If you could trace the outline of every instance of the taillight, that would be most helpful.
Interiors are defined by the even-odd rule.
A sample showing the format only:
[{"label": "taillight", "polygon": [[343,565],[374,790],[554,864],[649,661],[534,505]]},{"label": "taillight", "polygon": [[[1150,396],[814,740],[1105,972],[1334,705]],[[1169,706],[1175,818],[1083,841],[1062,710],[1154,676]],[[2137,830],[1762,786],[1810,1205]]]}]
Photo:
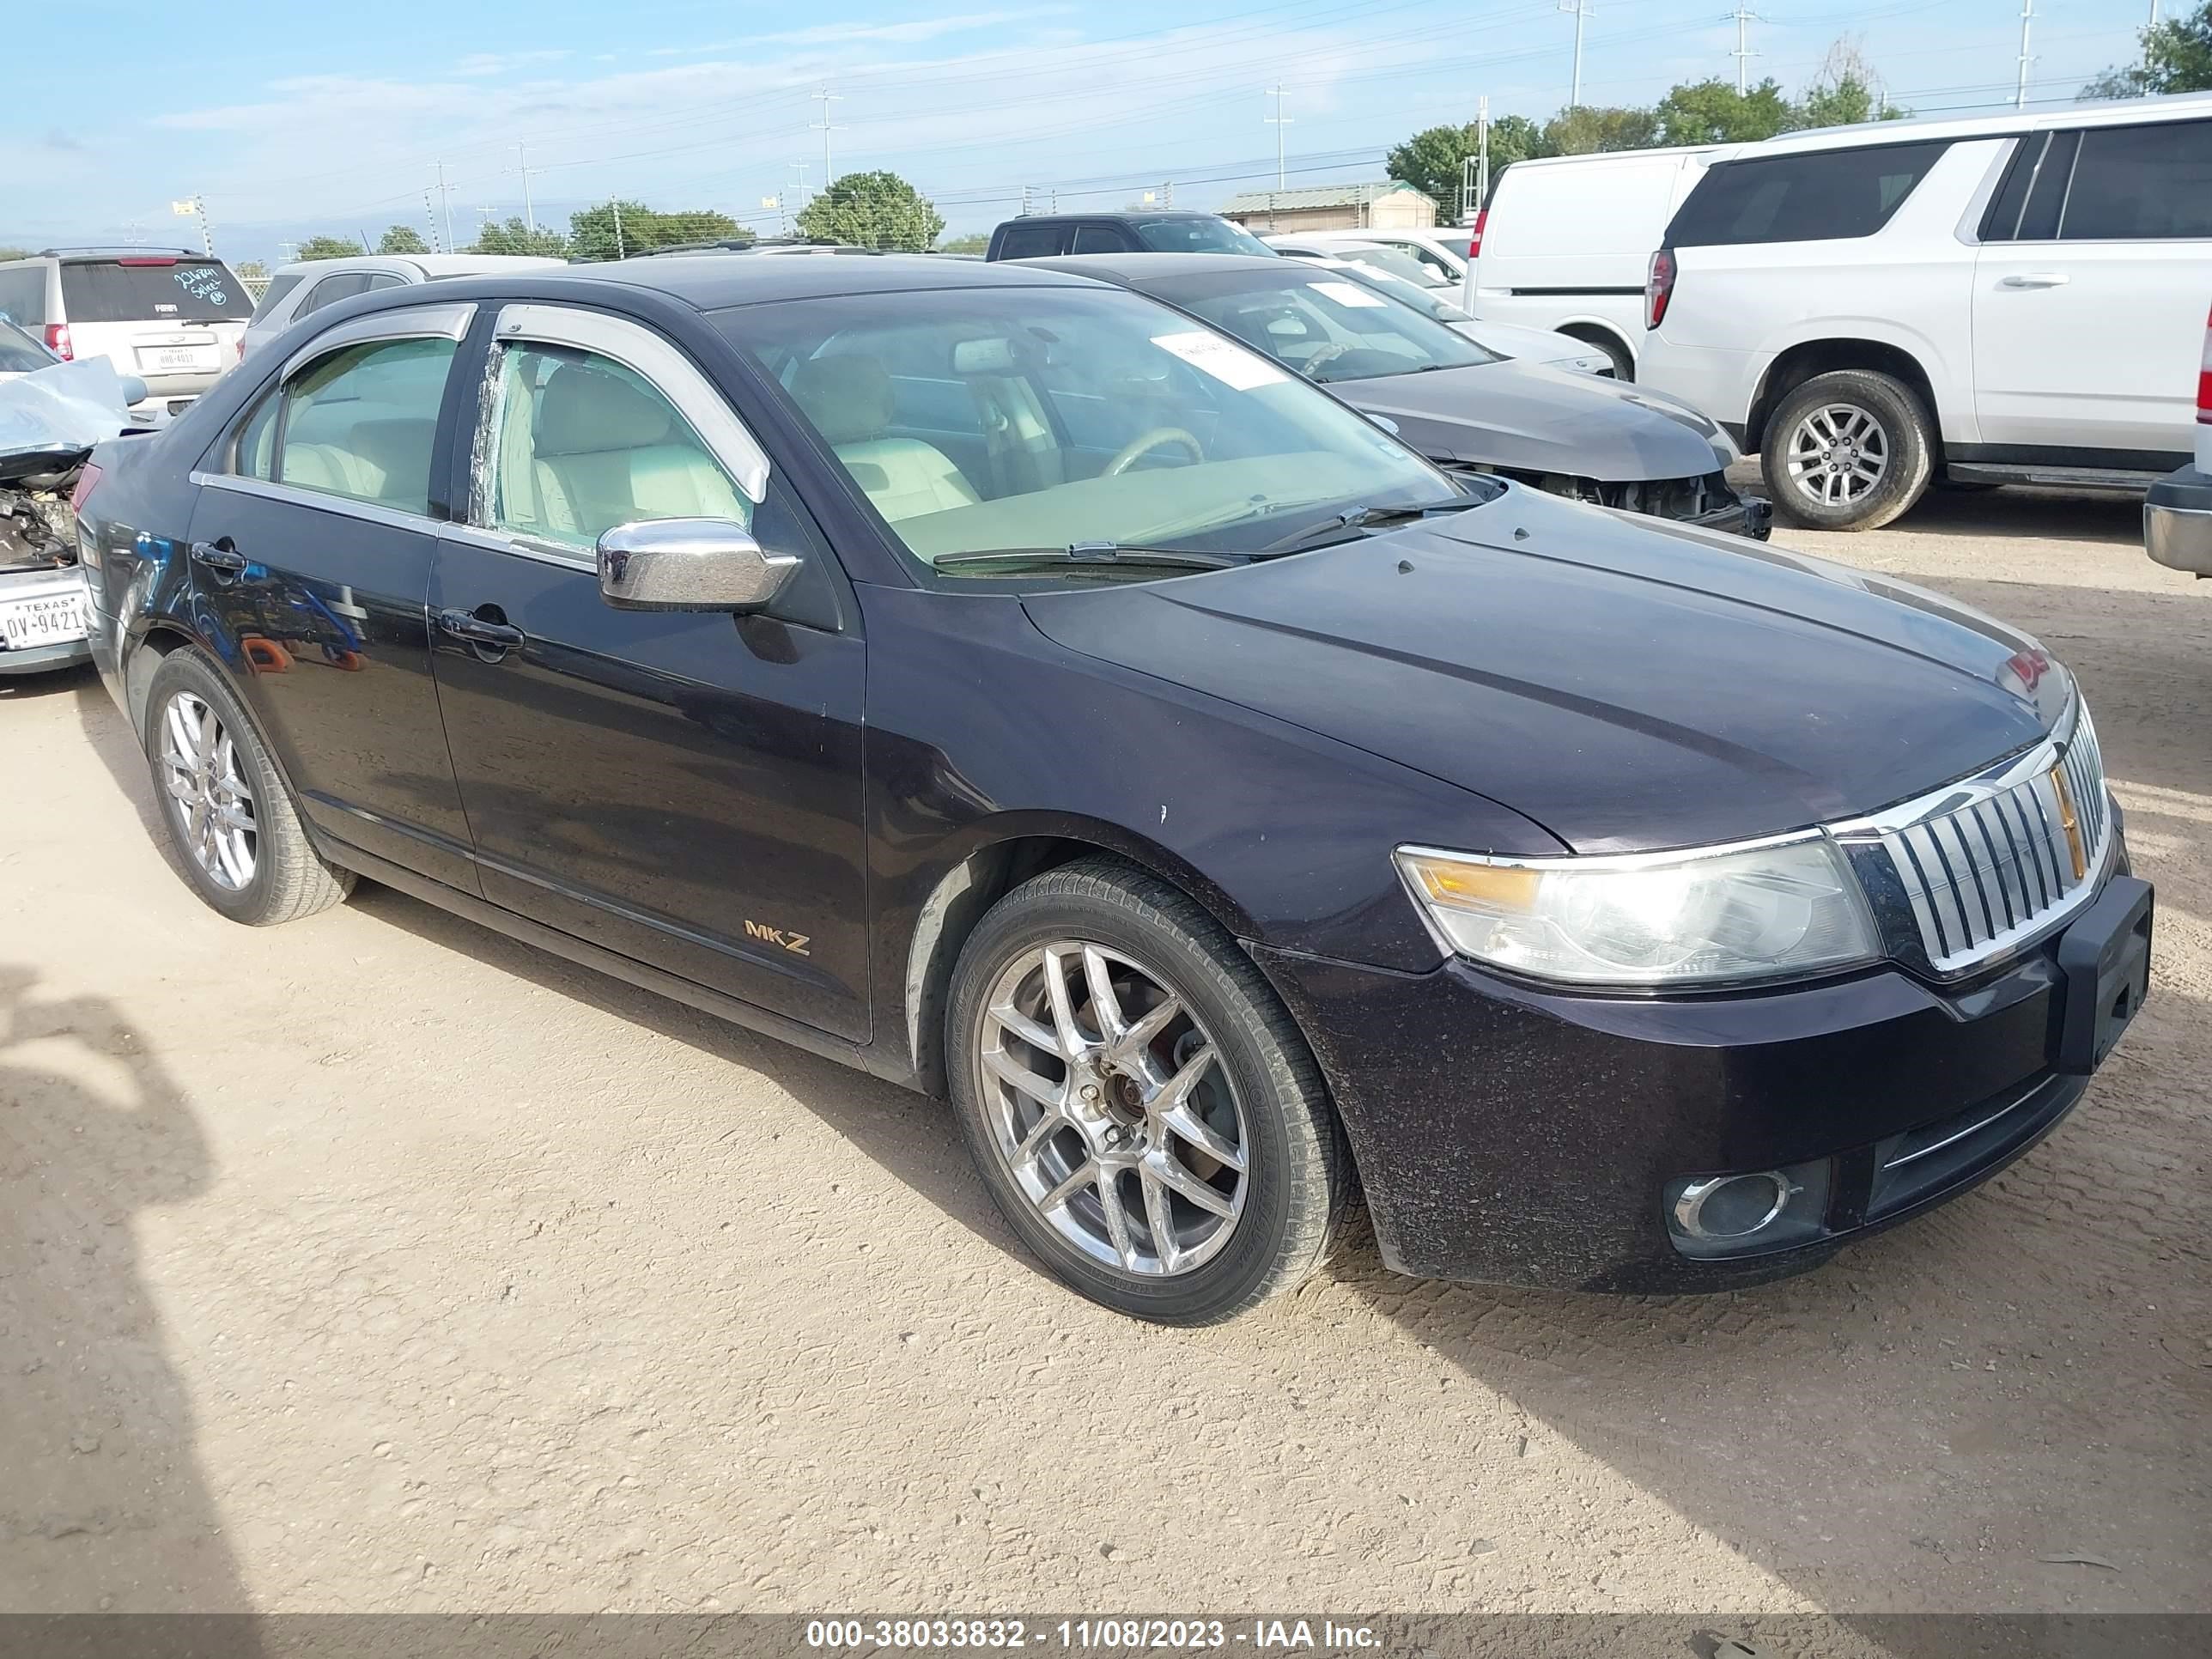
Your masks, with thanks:
[{"label": "taillight", "polygon": [[1480,258],[1487,212],[1486,207],[1477,211],[1467,251],[1467,256],[1471,261]]},{"label": "taillight", "polygon": [[1648,329],[1657,329],[1666,315],[1677,274],[1675,259],[1670,249],[1663,247],[1656,252],[1651,258],[1646,289],[1646,322]]},{"label": "taillight", "polygon": [[45,345],[64,361],[74,358],[70,327],[64,323],[51,323],[45,325],[43,336]]},{"label": "taillight", "polygon": [[2201,423],[2212,425],[2212,319],[2208,319],[2208,328],[2201,364],[2197,401],[2197,419]]},{"label": "taillight", "polygon": [[70,507],[73,513],[80,512],[102,476],[102,468],[88,461],[82,468],[70,497]]}]

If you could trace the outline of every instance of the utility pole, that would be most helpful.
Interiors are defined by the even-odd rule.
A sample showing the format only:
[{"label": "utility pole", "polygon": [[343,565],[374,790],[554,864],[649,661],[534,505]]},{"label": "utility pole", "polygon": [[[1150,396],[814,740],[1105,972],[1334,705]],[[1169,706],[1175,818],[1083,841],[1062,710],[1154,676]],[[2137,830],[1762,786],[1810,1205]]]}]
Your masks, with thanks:
[{"label": "utility pole", "polygon": [[[438,251],[447,251],[439,246],[439,229],[431,191],[426,189],[423,194],[427,223],[432,245]],[[362,234],[362,246],[364,252],[370,250],[365,230]]]},{"label": "utility pole", "polygon": [[1736,24],[1737,45],[1732,54],[1737,63],[1739,97],[1747,94],[1747,68],[1749,58],[1760,55],[1748,48],[1747,37],[1748,22],[1762,20],[1748,6],[1741,0],[1729,18]]},{"label": "utility pole", "polygon": [[1275,99],[1275,114],[1265,118],[1266,124],[1276,125],[1278,143],[1278,191],[1281,191],[1285,186],[1285,130],[1292,121],[1283,113],[1285,90],[1279,82],[1269,89],[1269,94]]},{"label": "utility pole", "polygon": [[1162,206],[1166,209],[1172,209],[1174,205],[1174,187],[1172,180],[1164,181],[1162,194]]},{"label": "utility pole", "polygon": [[2015,108],[2024,108],[2033,58],[2029,51],[2033,0],[2022,0],[2022,10],[2021,15],[2021,40],[2015,102]]},{"label": "utility pole", "polygon": [[532,169],[529,167],[526,158],[526,143],[518,143],[516,146],[519,161],[518,171],[525,199],[526,225],[533,235],[537,230],[529,180]]},{"label": "utility pole", "polygon": [[822,104],[822,120],[811,124],[823,133],[823,164],[824,181],[823,188],[827,189],[834,178],[831,164],[830,133],[836,129],[831,119],[830,104],[842,100],[842,94],[834,94],[825,86],[811,95]]},{"label": "utility pole", "polygon": [[611,198],[614,230],[617,244],[617,258],[618,261],[627,257],[618,198]]},{"label": "utility pole", "polygon": [[1470,222],[1487,198],[1489,177],[1489,142],[1490,123],[1487,95],[1479,98],[1478,118],[1478,148],[1476,190],[1473,199],[1462,204],[1462,221]]},{"label": "utility pole", "polygon": [[1571,89],[1569,107],[1579,107],[1580,100],[1585,23],[1590,14],[1590,0],[1557,0],[1558,9],[1562,12],[1572,14],[1575,20]]},{"label": "utility pole", "polygon": [[438,180],[436,188],[440,197],[443,225],[443,240],[441,251],[452,252],[453,245],[450,198],[452,186],[446,180],[444,162],[435,162]]}]

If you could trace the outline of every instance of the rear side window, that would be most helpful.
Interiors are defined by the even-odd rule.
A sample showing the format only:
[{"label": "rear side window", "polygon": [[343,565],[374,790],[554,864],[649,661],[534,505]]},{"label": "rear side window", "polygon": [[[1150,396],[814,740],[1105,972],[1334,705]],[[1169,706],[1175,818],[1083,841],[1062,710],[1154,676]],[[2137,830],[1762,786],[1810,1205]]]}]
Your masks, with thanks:
[{"label": "rear side window", "polygon": [[1749,159],[1723,163],[1711,168],[1686,199],[1665,233],[1665,243],[1677,247],[1837,240],[1868,236],[1882,228],[1948,148],[1944,143],[1923,142]]},{"label": "rear side window", "polygon": [[1076,254],[1127,252],[1133,247],[1132,240],[1115,226],[1085,225],[1077,228],[1072,244],[1072,252]]},{"label": "rear side window", "polygon": [[2082,131],[2057,234],[2063,240],[2172,240],[2212,238],[2212,121],[2166,125],[2094,128]]},{"label": "rear side window", "polygon": [[1008,228],[1002,235],[998,258],[1006,260],[1054,256],[1063,251],[1066,226],[1055,224],[1025,226],[1017,224]]},{"label": "rear side window", "polygon": [[[415,514],[427,514],[436,423],[456,342],[441,338],[374,342],[335,351],[312,364],[286,383],[275,461],[278,481],[295,487],[374,503]],[[240,467],[252,468],[255,453],[242,447]]]},{"label": "rear side window", "polygon": [[253,304],[239,280],[218,260],[173,258],[65,262],[60,269],[64,316],[70,323],[246,321]]},{"label": "rear side window", "polygon": [[372,273],[355,271],[338,273],[325,277],[310,290],[300,307],[296,316],[302,317],[340,300],[352,297],[370,290]]},{"label": "rear side window", "polygon": [[255,307],[253,317],[256,321],[271,313],[303,279],[299,274],[278,275],[272,278]]},{"label": "rear side window", "polygon": [[36,327],[46,322],[45,314],[48,266],[41,264],[0,269],[0,314],[16,324]]}]

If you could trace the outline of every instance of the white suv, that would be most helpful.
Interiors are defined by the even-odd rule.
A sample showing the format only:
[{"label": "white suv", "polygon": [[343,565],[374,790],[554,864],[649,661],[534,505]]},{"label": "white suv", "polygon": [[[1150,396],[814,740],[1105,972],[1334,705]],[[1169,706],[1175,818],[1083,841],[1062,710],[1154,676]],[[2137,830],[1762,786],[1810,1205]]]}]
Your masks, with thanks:
[{"label": "white suv", "polygon": [[1759,452],[1778,514],[1821,529],[1869,529],[1895,519],[1938,477],[1964,486],[2034,483],[2137,491],[2190,458],[2197,341],[2212,288],[2212,96],[2200,94],[1963,120],[1885,124],[1786,137],[1746,147],[1710,167],[1674,216],[1651,263],[1639,380],[1689,400]]},{"label": "white suv", "polygon": [[105,356],[119,375],[143,380],[148,394],[131,412],[142,423],[181,411],[233,365],[253,306],[243,284],[222,261],[186,250],[61,248],[0,263],[0,316],[35,336],[58,358],[81,360]]}]

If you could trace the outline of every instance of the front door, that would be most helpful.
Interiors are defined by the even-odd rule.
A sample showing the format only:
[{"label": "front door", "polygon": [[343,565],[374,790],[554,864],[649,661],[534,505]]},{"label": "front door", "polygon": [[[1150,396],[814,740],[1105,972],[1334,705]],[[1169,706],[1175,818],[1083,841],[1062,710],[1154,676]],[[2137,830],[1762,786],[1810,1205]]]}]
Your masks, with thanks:
[{"label": "front door", "polygon": [[488,458],[469,529],[453,528],[438,546],[431,602],[444,721],[489,900],[611,951],[850,1039],[868,1034],[865,863],[861,820],[863,648],[850,614],[793,619],[616,611],[600,596],[593,546],[602,531],[637,520],[714,517],[746,524],[769,549],[824,557],[720,392],[659,337],[637,325],[567,307],[514,307],[504,313],[489,366],[493,426],[477,451]]},{"label": "front door", "polygon": [[[191,521],[191,604],[204,635],[225,663],[286,771],[307,817],[327,835],[434,878],[474,890],[468,832],[445,741],[431,666],[425,604],[440,526],[430,518],[429,484],[439,416],[456,343],[452,331],[411,337],[408,331],[458,328],[468,307],[441,307],[379,314],[349,331],[351,340],[296,364],[243,416],[223,470],[204,476]],[[371,326],[403,337],[360,338]]]},{"label": "front door", "polygon": [[[2197,375],[2212,266],[2212,121],[2098,127],[2029,136],[1993,215],[2006,218],[2016,202],[2018,219],[1991,226],[1977,258],[1973,320],[1976,406],[1982,443],[1996,447],[2107,452],[2115,465],[2165,471],[2184,464],[2192,443]],[[2051,456],[2094,465],[2098,455]]]}]

